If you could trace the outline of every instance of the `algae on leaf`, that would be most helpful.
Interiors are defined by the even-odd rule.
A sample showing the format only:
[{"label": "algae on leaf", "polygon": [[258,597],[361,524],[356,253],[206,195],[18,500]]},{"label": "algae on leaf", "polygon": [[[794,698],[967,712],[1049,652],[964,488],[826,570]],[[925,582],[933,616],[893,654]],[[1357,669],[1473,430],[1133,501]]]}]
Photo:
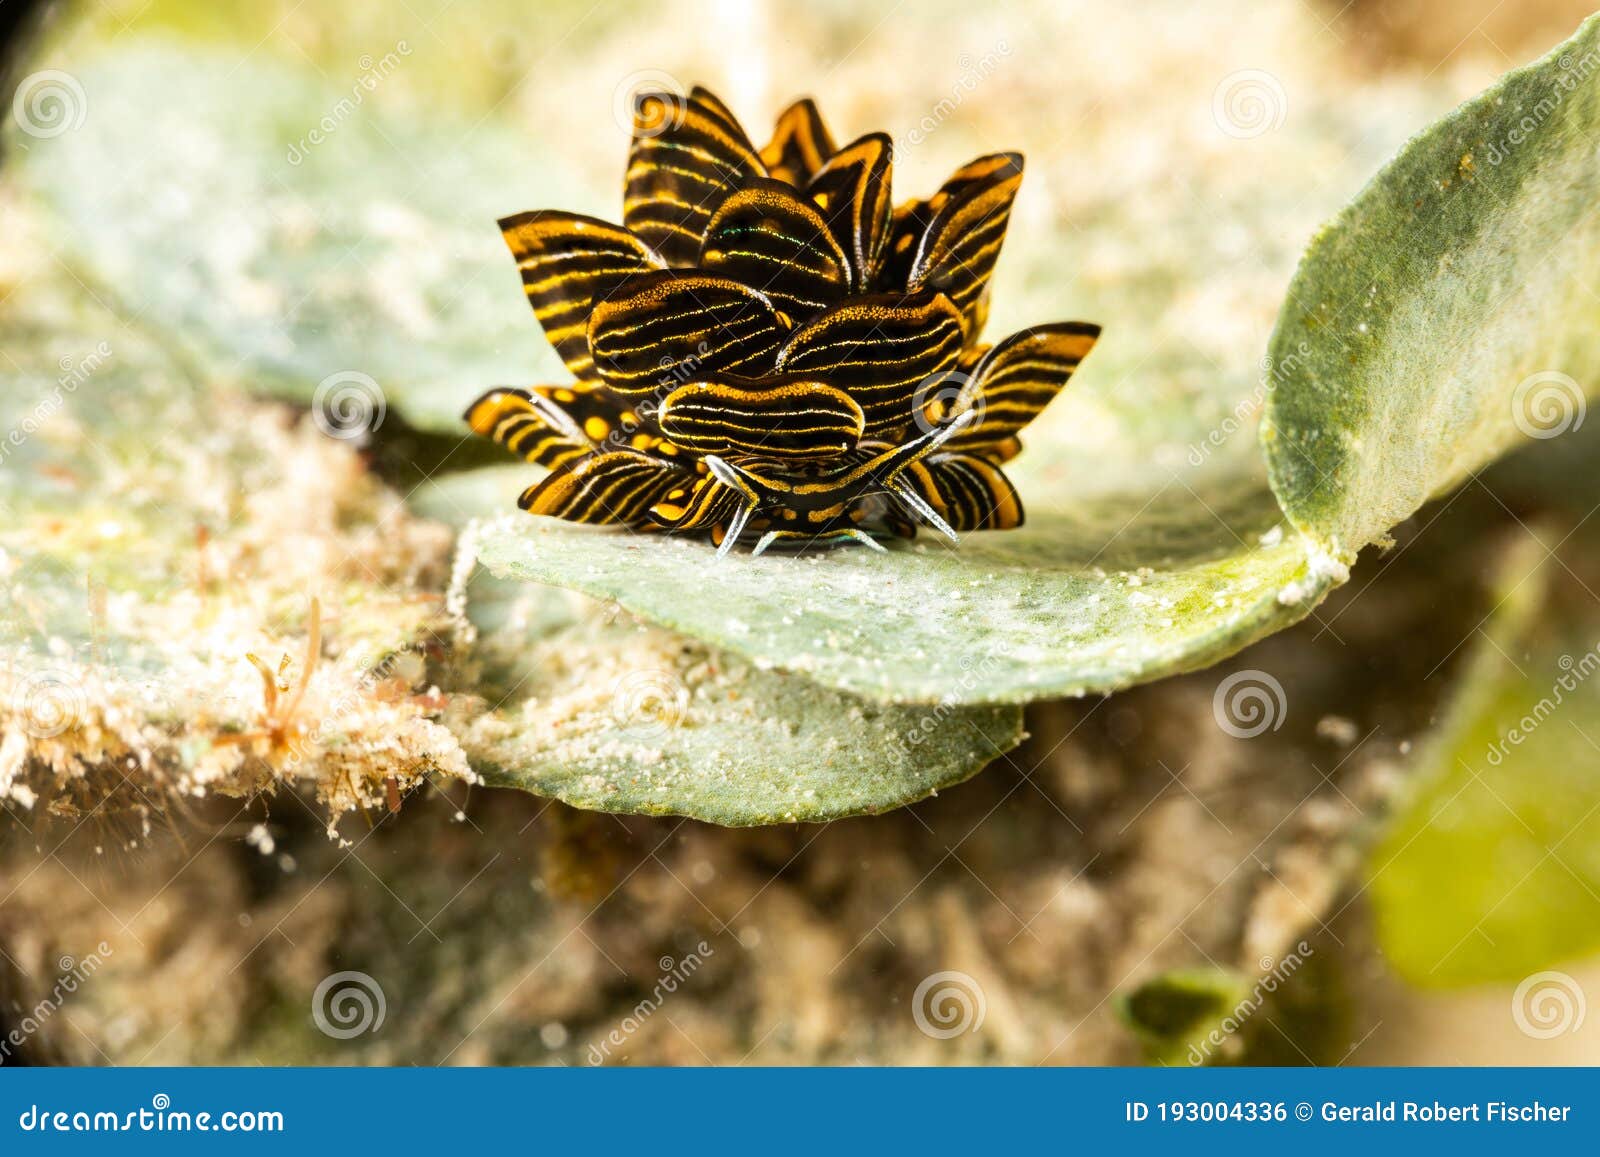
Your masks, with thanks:
[{"label": "algae on leaf", "polygon": [[489,525],[481,537],[479,556],[497,574],[566,586],[615,601],[642,617],[828,686],[887,702],[1001,704],[1104,691],[1206,665],[1305,614],[1333,576],[1311,574],[1301,540],[1257,518],[1240,518],[1237,530],[1211,522],[1162,523],[1155,510],[1117,539],[1119,513],[1088,510],[1075,517],[1045,512],[1015,532],[969,536],[960,549],[927,540],[880,555],[853,550],[727,558],[711,573],[716,597],[706,597],[710,553],[702,543],[602,533],[512,514]]},{"label": "algae on leaf", "polygon": [[131,809],[150,815],[182,796],[254,793],[289,781],[311,785],[333,814],[386,802],[386,779],[401,790],[434,773],[469,782],[473,777],[454,738],[434,721],[421,689],[427,656],[448,624],[430,586],[442,580],[450,542],[444,528],[419,520],[370,476],[353,450],[279,407],[199,383],[155,341],[95,302],[26,235],[25,217],[7,203],[0,396],[8,430],[0,489],[0,801],[42,817]]}]

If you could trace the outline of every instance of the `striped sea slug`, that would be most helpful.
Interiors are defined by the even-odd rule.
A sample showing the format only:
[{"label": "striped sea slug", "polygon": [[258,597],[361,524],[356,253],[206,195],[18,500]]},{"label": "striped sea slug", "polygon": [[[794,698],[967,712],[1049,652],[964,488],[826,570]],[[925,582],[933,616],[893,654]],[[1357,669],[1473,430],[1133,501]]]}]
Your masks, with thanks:
[{"label": "striped sea slug", "polygon": [[698,86],[685,96],[658,92],[637,99],[621,226],[571,213],[542,209],[500,221],[535,315],[575,379],[571,384],[490,389],[465,414],[471,428],[550,472],[520,496],[523,510],[579,522],[705,535],[725,553],[748,532],[757,533],[756,554],[776,542],[815,544],[913,536],[920,524],[946,535],[1021,525],[1023,504],[1000,467],[1020,450],[1018,434],[1061,389],[1100,334],[1098,325],[1070,322],[1032,327],[989,346],[977,343],[987,313],[988,287],[1024,168],[1020,154],[999,152],[964,165],[932,197],[891,205],[891,140],[877,132],[837,148],[812,101],[802,99],[782,113],[771,140],[758,150],[722,101]]}]

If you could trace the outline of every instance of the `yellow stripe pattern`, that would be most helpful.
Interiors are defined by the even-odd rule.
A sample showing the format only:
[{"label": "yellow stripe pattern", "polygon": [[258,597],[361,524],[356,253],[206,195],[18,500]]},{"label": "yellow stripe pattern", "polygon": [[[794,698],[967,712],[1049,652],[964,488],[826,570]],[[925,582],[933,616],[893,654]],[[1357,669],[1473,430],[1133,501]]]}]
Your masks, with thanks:
[{"label": "yellow stripe pattern", "polygon": [[702,454],[805,459],[835,458],[856,446],[864,429],[864,416],[860,406],[848,395],[821,381],[766,379],[691,382],[663,400],[658,418],[662,431],[677,445]]}]

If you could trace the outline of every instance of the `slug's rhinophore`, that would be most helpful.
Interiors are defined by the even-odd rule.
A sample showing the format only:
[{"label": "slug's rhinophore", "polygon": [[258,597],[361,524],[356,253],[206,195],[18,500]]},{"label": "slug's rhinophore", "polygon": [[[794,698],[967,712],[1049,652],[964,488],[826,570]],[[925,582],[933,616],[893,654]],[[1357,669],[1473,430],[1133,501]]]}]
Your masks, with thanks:
[{"label": "slug's rhinophore", "polygon": [[686,95],[652,94],[638,98],[621,226],[560,211],[534,211],[500,221],[535,314],[576,381],[570,385],[491,389],[465,415],[472,429],[551,472],[521,496],[522,509],[573,521],[706,534],[726,553],[747,530],[761,533],[757,554],[775,541],[819,543],[913,536],[919,523],[946,534],[1020,526],[1023,506],[1000,466],[1020,450],[1017,434],[1059,392],[1099,335],[1095,324],[1063,323],[1034,327],[988,347],[976,343],[987,312],[987,289],[1023,170],[1018,153],[987,155],[959,169],[933,197],[891,207],[891,140],[873,133],[837,149],[813,102],[804,99],[783,112],[770,143],[757,150],[726,106],[702,88]]}]

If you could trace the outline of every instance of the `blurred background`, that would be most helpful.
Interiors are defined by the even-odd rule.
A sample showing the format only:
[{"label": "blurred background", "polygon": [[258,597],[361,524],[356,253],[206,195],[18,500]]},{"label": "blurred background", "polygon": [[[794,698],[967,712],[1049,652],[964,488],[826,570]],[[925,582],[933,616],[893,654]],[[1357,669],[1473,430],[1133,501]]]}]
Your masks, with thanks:
[{"label": "blurred background", "polygon": [[[9,1064],[856,1064],[1575,1064],[1600,1062],[1600,1029],[1585,1013],[1600,984],[1600,684],[1585,683],[1600,635],[1593,448],[1581,423],[1567,437],[1516,455],[1414,517],[1307,621],[1216,668],[1111,696],[1030,707],[1027,743],[968,783],[886,816],[749,830],[591,813],[520,793],[442,784],[340,822],[290,790],[249,802],[196,797],[158,812],[34,807],[13,793],[0,826],[0,1031]],[[206,288],[265,245],[304,272],[305,297],[235,276],[227,284],[261,317],[228,384],[285,396],[251,367],[279,356],[273,321],[309,317],[319,341],[380,340],[325,303],[369,296],[387,328],[460,379],[417,405],[451,415],[483,387],[472,350],[451,347],[450,313],[509,312],[530,381],[558,372],[507,275],[456,285],[447,306],[412,298],[413,275],[499,248],[494,217],[546,206],[618,218],[632,93],[704,83],[735,110],[757,142],[790,99],[814,95],[840,141],[880,128],[894,137],[896,198],[929,191],[966,159],[1003,148],[1024,151],[1028,168],[994,286],[990,333],[1069,316],[1103,323],[1102,345],[1032,439],[1022,474],[1083,495],[1144,487],[1155,470],[1198,488],[1261,473],[1251,398],[1274,319],[1303,246],[1410,135],[1567,36],[1590,11],[1584,2],[971,3],[667,3],[366,0],[343,4],[113,0],[36,4],[0,0],[9,132],[0,166],[4,290],[79,266],[72,253],[181,223],[186,241],[152,280],[111,285],[110,308],[183,321],[171,350],[219,328]],[[205,203],[183,186],[216,138],[152,130],[119,213],[105,213],[91,149],[44,194],[29,156],[102,98],[95,78],[132,77],[179,112],[256,107],[285,147],[254,178],[271,202]],[[312,153],[343,158],[356,234],[416,240],[406,259],[374,269],[295,239],[316,233],[296,212],[331,167]],[[433,514],[413,488],[423,473],[473,460],[397,417],[348,467]],[[1272,728],[1218,727],[1215,698],[1232,675],[1266,670],[1283,689]],[[446,535],[422,579],[437,595],[448,571]],[[270,402],[296,422],[305,404]]]}]

